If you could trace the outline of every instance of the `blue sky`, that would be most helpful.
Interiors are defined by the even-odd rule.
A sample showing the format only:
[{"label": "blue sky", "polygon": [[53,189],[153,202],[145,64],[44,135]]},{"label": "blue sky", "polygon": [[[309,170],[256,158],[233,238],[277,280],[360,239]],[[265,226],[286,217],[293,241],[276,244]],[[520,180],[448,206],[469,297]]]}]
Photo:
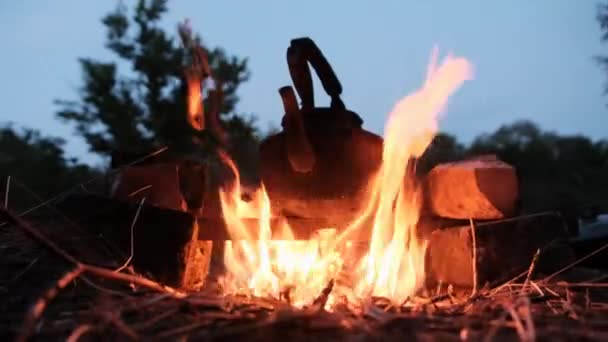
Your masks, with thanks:
[{"label": "blue sky", "polygon": [[[442,53],[450,52],[468,58],[475,66],[475,80],[466,83],[451,99],[440,128],[467,142],[480,133],[492,131],[502,124],[529,118],[547,129],[566,134],[584,134],[596,139],[608,137],[607,98],[602,95],[605,76],[592,57],[606,51],[595,17],[597,1],[580,0],[440,1],[436,0],[338,1],[190,1],[170,1],[170,12],[162,23],[173,32],[177,22],[187,17],[209,46],[223,46],[229,53],[248,58],[252,77],[241,89],[238,111],[257,115],[261,128],[278,125],[283,109],[276,89],[290,83],[284,51],[293,37],[308,36],[314,39],[332,64],[344,88],[343,97],[347,106],[362,116],[365,128],[381,134],[386,115],[396,101],[421,84],[431,50],[436,44]],[[0,123],[9,121],[68,139],[67,153],[91,161],[83,140],[74,137],[72,128],[56,121],[54,99],[75,99],[80,80],[77,57],[90,57],[111,61],[113,57],[103,46],[105,33],[99,19],[116,5],[115,1],[60,0],[52,1],[0,1],[0,40],[3,46],[0,67]],[[328,99],[318,92],[317,103],[326,104]]]}]

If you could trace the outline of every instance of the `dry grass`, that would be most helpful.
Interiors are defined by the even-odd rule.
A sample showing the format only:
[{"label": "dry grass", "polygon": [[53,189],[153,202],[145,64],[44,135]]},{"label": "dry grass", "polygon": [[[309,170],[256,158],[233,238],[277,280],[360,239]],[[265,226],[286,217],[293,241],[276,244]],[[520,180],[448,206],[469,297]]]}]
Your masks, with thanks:
[{"label": "dry grass", "polygon": [[76,341],[97,338],[107,340],[208,340],[212,339],[262,341],[278,338],[294,340],[376,340],[393,339],[481,341],[498,340],[608,340],[608,274],[582,269],[572,265],[548,276],[535,274],[535,257],[528,269],[515,278],[498,286],[481,288],[475,291],[458,289],[449,286],[411,298],[404,305],[397,306],[382,298],[375,298],[359,305],[342,304],[332,312],[321,311],[332,285],[325,290],[309,308],[294,309],[283,300],[269,298],[223,297],[211,286],[197,293],[182,293],[134,273],[124,263],[128,256],[121,255],[99,237],[90,236],[68,223],[46,203],[47,213],[40,214],[41,207],[25,216],[18,216],[5,212],[7,223],[0,226],[0,299],[4,304],[0,310],[0,330],[5,338]]}]

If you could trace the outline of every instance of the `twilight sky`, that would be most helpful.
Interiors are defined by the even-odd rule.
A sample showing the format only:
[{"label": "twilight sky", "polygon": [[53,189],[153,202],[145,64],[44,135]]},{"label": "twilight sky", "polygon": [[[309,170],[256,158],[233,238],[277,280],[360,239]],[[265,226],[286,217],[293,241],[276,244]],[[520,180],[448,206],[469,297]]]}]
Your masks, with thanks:
[{"label": "twilight sky", "polygon": [[[607,98],[602,96],[604,75],[592,57],[607,51],[600,41],[599,27],[595,19],[597,1],[578,0],[442,1],[434,0],[350,1],[187,1],[170,1],[170,13],[165,17],[163,25],[174,32],[176,23],[186,17],[190,18],[194,30],[201,33],[208,46],[223,46],[229,53],[248,58],[252,77],[241,89],[238,111],[256,115],[263,130],[271,124],[278,126],[283,109],[276,89],[290,82],[284,51],[293,37],[308,36],[315,40],[333,66],[344,87],[343,98],[348,108],[360,114],[365,121],[364,127],[381,134],[386,115],[397,100],[415,89],[422,83],[428,59],[433,46],[437,45],[441,54],[450,53],[468,58],[475,66],[475,80],[466,83],[451,99],[440,127],[466,143],[478,134],[492,131],[500,125],[519,119],[531,119],[547,129],[566,134],[585,134],[595,139],[608,138]],[[72,128],[56,121],[54,99],[74,99],[81,80],[77,57],[88,57],[111,61],[113,57],[103,46],[105,33],[99,19],[116,5],[116,1],[59,0],[53,1],[18,0],[0,2],[0,40],[3,46],[0,67],[0,123],[12,122],[17,126],[29,126],[68,139],[67,154],[94,162],[81,139],[74,137]],[[324,106],[328,101],[317,84],[317,103]]]}]

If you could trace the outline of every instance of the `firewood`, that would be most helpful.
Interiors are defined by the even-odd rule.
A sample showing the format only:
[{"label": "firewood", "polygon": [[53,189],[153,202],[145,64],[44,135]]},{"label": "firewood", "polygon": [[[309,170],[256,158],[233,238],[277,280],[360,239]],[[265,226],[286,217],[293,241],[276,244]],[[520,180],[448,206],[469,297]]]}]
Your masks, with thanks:
[{"label": "firewood", "polygon": [[199,226],[195,217],[188,213],[143,204],[132,235],[131,224],[139,207],[136,203],[120,201],[94,195],[72,195],[56,205],[65,215],[81,226],[92,232],[103,235],[117,245],[128,256],[133,245],[132,265],[138,272],[149,274],[162,283],[179,288],[193,289],[202,286],[207,273],[211,255],[212,243],[198,240]]},{"label": "firewood", "polygon": [[440,283],[472,288],[476,282],[481,286],[487,283],[493,284],[510,278],[523,271],[522,276],[526,275],[536,252],[540,249],[540,256],[535,269],[540,272],[550,272],[572,261],[573,256],[567,247],[560,247],[559,253],[550,253],[560,246],[556,243],[567,236],[560,215],[553,213],[542,213],[498,221],[478,223],[471,226],[463,226],[440,229],[430,234],[426,265],[429,283]]},{"label": "firewood", "polygon": [[441,164],[432,169],[425,179],[427,205],[434,214],[441,217],[457,219],[499,219],[511,216],[515,213],[519,194],[517,177],[515,169],[511,166],[498,160],[480,159]]},{"label": "firewood", "polygon": [[123,168],[118,174],[113,184],[111,196],[118,199],[139,202],[143,197],[150,204],[160,207],[178,210],[186,210],[186,203],[180,192],[178,166],[174,164],[159,164],[157,165],[135,166]]}]

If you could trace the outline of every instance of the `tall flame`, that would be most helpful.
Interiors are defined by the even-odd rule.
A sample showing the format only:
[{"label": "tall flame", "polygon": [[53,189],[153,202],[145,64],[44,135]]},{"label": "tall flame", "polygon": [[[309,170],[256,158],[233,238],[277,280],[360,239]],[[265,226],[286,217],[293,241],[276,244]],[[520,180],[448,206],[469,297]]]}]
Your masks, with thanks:
[{"label": "tall flame", "polygon": [[[330,308],[339,296],[349,301],[363,300],[371,296],[383,296],[395,302],[402,302],[421,288],[424,280],[424,257],[427,243],[417,236],[416,231],[421,202],[421,191],[406,173],[409,161],[423,154],[437,132],[439,116],[445,108],[448,98],[461,85],[472,77],[472,67],[466,59],[447,56],[438,67],[436,48],[432,54],[424,84],[420,89],[399,101],[389,115],[385,128],[382,163],[377,174],[370,179],[371,192],[366,207],[345,231],[338,234],[332,229],[321,230],[316,238],[305,241],[296,241],[290,227],[285,223],[272,235],[270,202],[263,186],[256,192],[252,201],[248,203],[241,200],[238,176],[233,164],[227,159],[237,176],[234,186],[220,193],[222,208],[232,241],[226,245],[224,258],[226,273],[221,280],[225,292],[287,299],[296,306],[311,304],[328,285],[340,280],[348,285],[335,285],[325,308]],[[368,217],[374,217],[366,253],[351,271],[345,261],[352,259],[352,244],[347,240],[351,233],[361,230]],[[256,217],[260,223],[256,230],[252,230],[244,223],[246,217]]]}]

